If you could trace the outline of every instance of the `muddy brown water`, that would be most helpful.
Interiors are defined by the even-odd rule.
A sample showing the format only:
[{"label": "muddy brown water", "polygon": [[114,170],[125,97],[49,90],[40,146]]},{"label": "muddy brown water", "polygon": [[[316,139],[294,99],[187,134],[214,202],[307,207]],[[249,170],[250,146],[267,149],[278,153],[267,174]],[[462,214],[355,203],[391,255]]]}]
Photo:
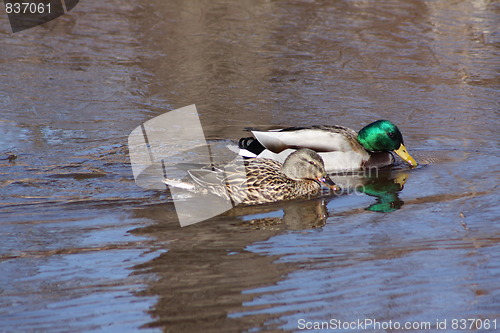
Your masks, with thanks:
[{"label": "muddy brown water", "polygon": [[[298,331],[318,323],[371,319],[383,323],[431,323],[433,332],[438,321],[450,331],[459,319],[478,319],[461,331],[500,329],[500,235],[497,186],[499,175],[499,4],[493,1],[260,1],[142,2],[85,0],[67,15],[36,28],[12,35],[6,15],[0,16],[0,242],[0,331],[92,332],[99,331],[231,332]],[[407,148],[423,166],[410,170],[401,164],[368,181],[371,191],[255,207],[240,207],[204,222],[180,228],[169,192],[146,190],[135,185],[128,156],[127,135],[140,124],[167,111],[195,103],[207,138],[215,143],[228,144],[245,134],[243,128],[297,125],[340,124],[357,129],[376,119],[390,119],[402,129]],[[363,331],[394,331],[388,326],[366,326]]]}]

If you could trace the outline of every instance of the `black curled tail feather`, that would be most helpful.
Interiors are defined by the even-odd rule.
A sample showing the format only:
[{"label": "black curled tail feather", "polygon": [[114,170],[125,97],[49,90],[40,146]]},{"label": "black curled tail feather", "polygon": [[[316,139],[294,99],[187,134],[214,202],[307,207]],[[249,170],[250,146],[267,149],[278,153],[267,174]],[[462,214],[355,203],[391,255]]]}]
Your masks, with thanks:
[{"label": "black curled tail feather", "polygon": [[238,143],[239,148],[247,150],[257,155],[258,155],[263,151],[265,150],[265,147],[256,139],[252,137],[248,137],[244,138],[241,138]]},{"label": "black curled tail feather", "polygon": [[240,138],[238,143],[238,147],[241,149],[247,149],[248,145],[249,147],[249,142],[253,141],[255,139],[252,137],[248,137],[244,138]]}]

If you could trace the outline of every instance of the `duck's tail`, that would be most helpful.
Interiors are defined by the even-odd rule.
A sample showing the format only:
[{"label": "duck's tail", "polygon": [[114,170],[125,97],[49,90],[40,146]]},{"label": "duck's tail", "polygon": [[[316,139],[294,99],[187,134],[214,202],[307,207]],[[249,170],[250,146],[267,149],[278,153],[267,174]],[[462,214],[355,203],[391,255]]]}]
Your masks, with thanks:
[{"label": "duck's tail", "polygon": [[241,138],[238,143],[238,146],[240,149],[239,155],[246,157],[255,157],[261,153],[265,150],[265,147],[256,139],[252,137],[247,137],[245,138]]},{"label": "duck's tail", "polygon": [[193,192],[195,191],[195,185],[191,183],[180,181],[180,180],[165,178],[163,181],[163,183],[167,184],[167,185],[181,189],[182,189]]}]

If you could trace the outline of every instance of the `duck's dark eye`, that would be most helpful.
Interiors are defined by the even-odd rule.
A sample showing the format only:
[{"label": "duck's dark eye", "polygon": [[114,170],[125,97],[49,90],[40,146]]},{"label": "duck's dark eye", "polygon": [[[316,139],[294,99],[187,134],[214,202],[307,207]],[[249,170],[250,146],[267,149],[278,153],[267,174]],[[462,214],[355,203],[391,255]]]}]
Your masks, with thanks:
[{"label": "duck's dark eye", "polygon": [[313,161],[309,161],[308,163],[314,166],[315,166],[315,163]]},{"label": "duck's dark eye", "polygon": [[391,138],[395,137],[394,136],[394,133],[392,132],[388,132],[387,135]]}]

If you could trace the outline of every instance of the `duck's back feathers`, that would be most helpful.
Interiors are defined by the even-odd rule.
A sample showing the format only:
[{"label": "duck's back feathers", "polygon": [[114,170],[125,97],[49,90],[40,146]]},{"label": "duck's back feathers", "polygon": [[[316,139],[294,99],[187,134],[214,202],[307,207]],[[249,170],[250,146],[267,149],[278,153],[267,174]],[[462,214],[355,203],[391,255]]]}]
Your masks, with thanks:
[{"label": "duck's back feathers", "polygon": [[345,170],[359,169],[370,160],[370,154],[361,146],[357,140],[357,134],[354,130],[341,126],[334,126],[318,125],[320,126],[302,127],[292,127],[278,130],[264,131],[251,131],[256,138],[247,138],[241,139],[239,143],[240,151],[240,155],[248,157],[268,158],[282,162],[293,152],[297,149],[304,148],[308,148],[318,152],[324,161],[326,170],[333,172]]},{"label": "duck's back feathers", "polygon": [[282,170],[283,165],[279,162],[271,159],[260,158],[230,163],[223,167],[213,167],[205,169],[197,169],[189,171],[189,175],[198,186],[205,191],[229,200],[233,201],[233,203],[254,204],[286,200],[319,193],[320,186],[316,181],[309,179],[293,179],[287,176]]},{"label": "duck's back feathers", "polygon": [[339,152],[355,151],[360,152],[364,150],[357,141],[357,133],[349,128],[338,126],[315,126],[311,127],[295,127],[284,129],[277,131],[251,131],[260,144],[272,152],[279,153],[286,149],[290,149],[309,148],[318,152],[328,152],[341,151]]}]

